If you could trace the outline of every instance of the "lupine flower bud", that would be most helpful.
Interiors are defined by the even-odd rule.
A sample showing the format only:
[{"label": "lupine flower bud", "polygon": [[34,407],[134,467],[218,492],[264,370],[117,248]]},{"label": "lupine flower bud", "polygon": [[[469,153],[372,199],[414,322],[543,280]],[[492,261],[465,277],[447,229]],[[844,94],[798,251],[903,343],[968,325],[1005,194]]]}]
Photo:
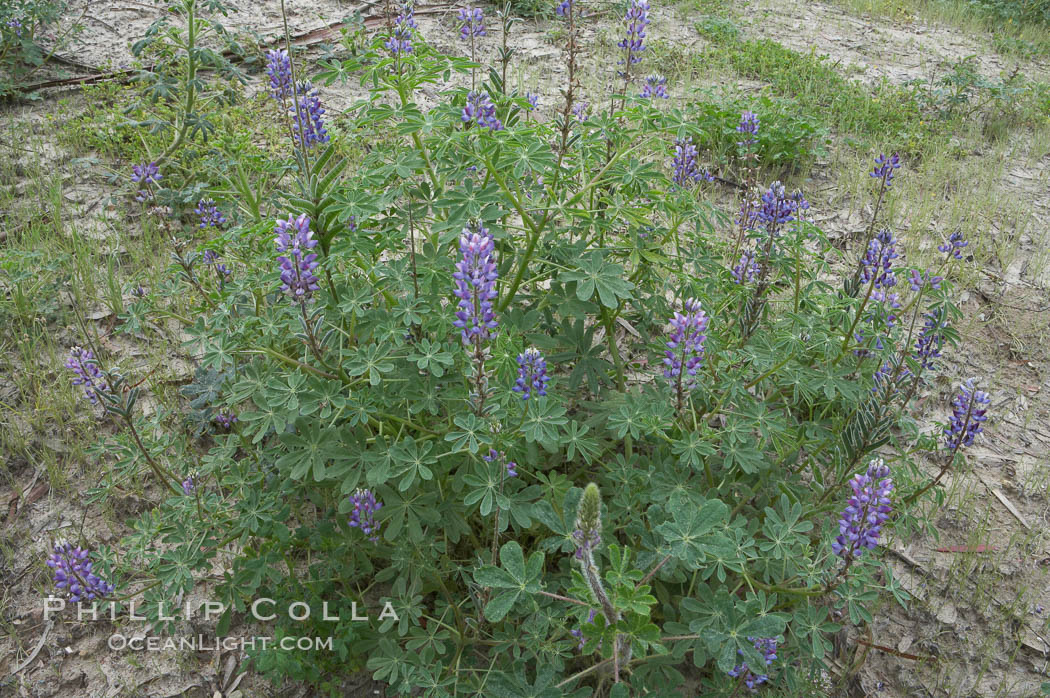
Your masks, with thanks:
[{"label": "lupine flower bud", "polygon": [[66,367],[74,372],[75,376],[72,382],[73,386],[82,386],[86,398],[94,405],[99,404],[99,394],[108,392],[109,388],[102,373],[94,359],[93,352],[79,347],[73,347],[69,358],[66,363]]},{"label": "lupine flower bud", "polygon": [[547,373],[547,364],[541,353],[534,348],[530,347],[517,357],[519,368],[519,376],[512,391],[522,393],[522,400],[528,400],[534,392],[539,396],[546,396],[546,385],[550,378]]},{"label": "lupine flower bud", "polygon": [[643,98],[654,98],[669,99],[669,95],[666,88],[667,80],[665,76],[657,74],[653,74],[646,77],[644,86],[640,96]]},{"label": "lupine flower bud", "polygon": [[496,282],[498,278],[498,270],[494,257],[494,239],[486,228],[479,226],[474,230],[465,227],[460,237],[461,258],[453,274],[456,284],[454,294],[459,300],[454,326],[460,328],[463,344],[470,344],[475,341],[481,342],[490,340],[497,326],[493,304],[497,297]]},{"label": "lupine flower bud", "polygon": [[349,527],[358,528],[373,542],[379,541],[378,532],[381,525],[375,521],[374,515],[383,505],[376,497],[372,490],[358,488],[350,497],[353,509],[350,515]]},{"label": "lupine flower bud", "polygon": [[982,424],[986,421],[987,407],[990,403],[990,395],[986,392],[975,389],[975,379],[970,379],[961,385],[959,391],[953,399],[953,414],[948,425],[944,431],[946,438],[945,448],[953,451],[972,445],[976,435],[983,432]]},{"label": "lupine flower bud", "polygon": [[496,116],[496,108],[486,93],[482,91],[471,91],[467,97],[467,102],[463,110],[461,118],[464,123],[474,123],[494,131],[499,131],[503,129],[502,123]]},{"label": "lupine flower bud", "polygon": [[[768,680],[768,674],[757,674],[751,671],[746,662],[743,662],[727,672],[730,677],[737,678],[743,677],[743,683],[748,689],[755,691],[757,687]],[[771,665],[776,658],[777,642],[775,638],[761,638],[747,637],[748,641],[752,642],[756,650],[762,653],[767,667]],[[738,650],[738,654],[742,654],[742,650]]]},{"label": "lupine flower bud", "polygon": [[698,152],[690,136],[675,140],[675,155],[672,162],[673,173],[672,180],[677,187],[687,188],[701,181],[715,181],[708,171],[699,169],[698,160]]},{"label": "lupine flower bud", "polygon": [[[693,297],[684,302],[685,315],[676,312],[670,321],[671,331],[667,342],[664,361],[665,367],[663,376],[689,390],[695,387],[695,376],[703,360],[704,352],[705,332],[709,321],[698,300]],[[683,377],[683,371],[688,377]]]},{"label": "lupine flower bud", "polygon": [[223,214],[217,207],[212,199],[201,199],[196,207],[195,212],[200,218],[199,228],[203,229],[209,227],[220,227],[228,221]]},{"label": "lupine flower bud", "polygon": [[572,535],[577,547],[575,555],[578,560],[582,560],[586,557],[590,557],[590,553],[600,545],[601,539],[601,497],[599,487],[593,482],[587,485],[578,506],[575,530]]},{"label": "lupine flower bud", "polygon": [[960,250],[968,245],[968,241],[964,240],[962,233],[957,231],[951,234],[948,240],[943,244],[938,246],[938,250],[951,256],[957,259],[962,259]]},{"label": "lupine flower bud", "polygon": [[114,586],[104,581],[92,573],[92,563],[89,558],[89,552],[81,547],[73,547],[71,543],[59,542],[54,548],[46,563],[54,571],[54,585],[74,603],[84,600],[89,601],[106,597],[114,591]]},{"label": "lupine flower bud", "polygon": [[267,65],[266,72],[269,78],[270,86],[270,95],[279,102],[283,102],[292,96],[292,89],[293,81],[291,63],[288,52],[283,49],[267,50]]},{"label": "lupine flower bud", "polygon": [[846,560],[858,556],[864,547],[870,550],[876,547],[882,526],[891,512],[891,496],[893,489],[893,480],[889,477],[890,471],[881,458],[872,460],[865,473],[855,475],[850,482],[853,492],[839,521],[840,534],[832,544],[832,551]]},{"label": "lupine flower bud", "polygon": [[900,159],[898,154],[896,152],[889,157],[882,153],[875,161],[875,167],[870,174],[871,177],[881,179],[887,188],[891,187],[894,174],[894,170],[900,168]]},{"label": "lupine flower bud", "polygon": [[480,8],[472,8],[468,9],[460,9],[458,13],[458,18],[461,25],[460,30],[460,36],[462,40],[468,41],[473,37],[477,37],[486,36],[483,13]]},{"label": "lupine flower bud", "polygon": [[313,292],[319,290],[319,280],[313,272],[319,265],[316,254],[310,252],[318,243],[310,229],[310,219],[305,213],[296,218],[290,215],[286,221],[278,220],[275,227],[277,251],[289,253],[277,258],[281,270],[282,290],[290,295],[297,301],[304,302],[310,298]]}]

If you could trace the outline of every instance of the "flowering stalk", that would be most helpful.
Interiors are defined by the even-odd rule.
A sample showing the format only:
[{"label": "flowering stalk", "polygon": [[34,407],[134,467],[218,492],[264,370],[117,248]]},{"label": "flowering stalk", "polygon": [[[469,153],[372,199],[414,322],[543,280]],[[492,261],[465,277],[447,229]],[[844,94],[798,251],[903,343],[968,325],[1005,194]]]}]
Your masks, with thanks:
[{"label": "flowering stalk", "polygon": [[[650,22],[648,16],[649,4],[647,0],[630,0],[623,20],[626,27],[626,34],[618,45],[623,51],[623,57],[619,62],[623,67],[621,74],[624,81],[620,109],[624,108],[627,94],[631,79],[631,66],[641,62],[642,58],[641,54],[645,50],[644,41],[646,34],[645,30]],[[612,103],[610,103],[610,117],[612,114]]]},{"label": "flowering stalk", "polygon": [[[489,463],[499,460],[501,467],[500,472],[499,495],[502,497],[505,480],[508,478],[514,478],[518,476],[516,462],[512,461],[507,461],[505,452],[490,449],[487,455],[483,456],[483,460]],[[493,531],[493,537],[491,547],[491,564],[495,565],[497,559],[499,539],[501,514],[501,510],[497,502],[495,507],[495,511]]]},{"label": "flowering stalk", "polygon": [[369,489],[358,489],[350,497],[350,501],[353,507],[349,520],[349,526],[353,528],[359,528],[364,535],[373,543],[378,542],[379,538],[378,534],[381,524],[375,521],[375,512],[382,508],[382,502],[378,501],[373,491]]},{"label": "flowering stalk", "polygon": [[547,370],[547,365],[545,359],[537,349],[530,347],[516,357],[519,365],[519,375],[512,390],[521,394],[525,402],[533,395],[546,396],[546,386],[550,379]]},{"label": "flowering stalk", "polygon": [[[892,185],[895,170],[900,168],[900,157],[895,153],[890,156],[882,154],[875,160],[875,167],[868,175],[879,180],[879,190],[871,220],[865,234],[864,243],[866,250],[874,236],[874,232],[880,210],[886,192]],[[855,273],[851,284],[847,285],[847,292],[851,295],[855,295],[859,287],[861,273],[863,266],[863,260]]]},{"label": "flowering stalk", "polygon": [[464,228],[460,237],[461,258],[453,275],[456,285],[454,294],[459,300],[454,326],[460,328],[463,344],[471,349],[474,366],[473,377],[476,415],[482,416],[488,391],[485,363],[489,353],[487,342],[492,339],[499,322],[495,319],[494,303],[498,295],[496,288],[498,270],[494,256],[494,239],[487,229],[478,224],[474,229]]},{"label": "flowering stalk", "polygon": [[674,388],[677,412],[682,412],[688,392],[696,387],[696,375],[703,360],[705,335],[709,320],[697,299],[691,298],[684,302],[685,315],[676,311],[670,321],[671,331],[666,345],[664,377],[670,380]]},{"label": "flowering stalk", "polygon": [[972,445],[977,435],[984,432],[982,424],[986,421],[987,406],[991,403],[989,393],[976,389],[976,379],[967,379],[960,387],[952,402],[953,414],[944,430],[945,440],[945,448],[949,451],[938,475],[930,482],[909,496],[905,503],[911,503],[931,488],[936,486],[954,463],[956,456],[959,451]]},{"label": "flowering stalk", "polygon": [[74,547],[69,542],[60,542],[55,545],[46,563],[53,570],[55,587],[73,603],[78,603],[83,600],[92,601],[110,596],[115,589],[114,585],[103,580],[93,573],[89,551],[78,546]]},{"label": "flowering stalk", "polygon": [[[483,11],[479,8],[459,9],[458,16],[460,24],[460,39],[470,43],[471,59],[472,63],[476,63],[476,38],[486,36],[486,30],[484,24]],[[472,65],[471,72],[471,90],[476,90],[475,69]]]},{"label": "flowering stalk", "polygon": [[[601,544],[601,496],[598,486],[592,482],[587,485],[578,506],[576,524],[572,536],[577,545],[574,557],[580,564],[583,575],[587,584],[599,605],[608,626],[614,626],[620,621],[620,616],[613,605],[604,587],[594,555],[594,550]],[[631,652],[629,637],[618,633],[613,653],[614,671],[614,681],[620,683],[619,668],[630,660]]]}]

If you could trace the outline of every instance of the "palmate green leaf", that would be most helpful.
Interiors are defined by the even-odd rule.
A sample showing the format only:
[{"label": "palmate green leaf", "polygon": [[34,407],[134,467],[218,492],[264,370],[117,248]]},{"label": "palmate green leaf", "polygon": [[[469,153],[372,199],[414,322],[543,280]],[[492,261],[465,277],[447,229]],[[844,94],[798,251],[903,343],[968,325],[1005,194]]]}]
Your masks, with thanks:
[{"label": "palmate green leaf", "polygon": [[485,607],[485,617],[494,623],[503,619],[518,598],[523,594],[536,594],[540,589],[540,580],[542,575],[544,555],[540,552],[534,552],[526,562],[522,548],[516,541],[510,541],[502,546],[499,553],[501,567],[485,566],[474,572],[475,581],[486,587],[505,589],[507,590],[496,596]]},{"label": "palmate green leaf", "polygon": [[551,452],[556,451],[561,443],[560,435],[561,431],[558,427],[565,425],[569,420],[565,417],[566,409],[547,397],[537,397],[527,401],[532,404],[528,409],[528,413],[522,426],[522,431],[528,443],[538,442]]},{"label": "palmate green leaf", "polygon": [[708,500],[697,508],[689,499],[682,497],[671,501],[668,507],[672,520],[656,527],[656,531],[670,547],[673,556],[691,569],[697,569],[705,560],[707,547],[705,539],[717,525],[724,521],[728,513],[728,507],[719,500]]},{"label": "palmate green leaf", "polygon": [[631,295],[630,291],[634,288],[634,284],[624,278],[625,274],[622,266],[614,263],[607,263],[600,252],[594,251],[579,263],[579,270],[563,272],[558,276],[561,281],[577,281],[576,296],[582,301],[589,301],[597,290],[600,303],[608,308],[614,308],[618,306],[620,299],[629,299]]},{"label": "palmate green leaf", "polygon": [[573,419],[569,424],[565,434],[563,444],[566,450],[566,455],[569,460],[575,459],[577,451],[586,463],[590,464],[600,453],[598,440],[585,436],[590,430],[589,426],[580,424]]},{"label": "palmate green leaf", "polygon": [[453,451],[461,451],[466,450],[472,453],[478,453],[482,443],[488,444],[491,437],[488,423],[471,412],[468,413],[457,415],[453,420],[455,425],[459,427],[462,431],[454,431],[445,435],[445,440],[451,442]]}]

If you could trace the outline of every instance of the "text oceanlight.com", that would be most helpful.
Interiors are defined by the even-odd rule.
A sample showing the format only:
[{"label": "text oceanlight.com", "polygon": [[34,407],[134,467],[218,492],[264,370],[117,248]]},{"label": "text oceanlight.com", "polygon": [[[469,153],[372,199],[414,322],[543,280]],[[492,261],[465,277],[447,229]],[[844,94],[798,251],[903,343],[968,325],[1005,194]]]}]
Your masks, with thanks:
[{"label": "text oceanlight.com", "polygon": [[216,638],[201,635],[177,638],[153,636],[135,636],[129,637],[122,634],[113,634],[108,641],[109,649],[116,651],[221,651],[279,649],[285,651],[331,651],[333,646],[333,637],[295,637],[289,636],[276,638],[265,636],[241,638],[229,637]]}]

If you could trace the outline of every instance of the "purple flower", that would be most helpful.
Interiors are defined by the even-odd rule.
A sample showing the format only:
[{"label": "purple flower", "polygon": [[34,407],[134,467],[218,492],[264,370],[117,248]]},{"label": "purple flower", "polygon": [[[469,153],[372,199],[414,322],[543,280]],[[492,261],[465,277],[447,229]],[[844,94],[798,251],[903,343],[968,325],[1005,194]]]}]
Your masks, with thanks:
[{"label": "purple flower", "polygon": [[[689,390],[695,387],[695,376],[703,360],[704,352],[705,332],[708,325],[708,318],[697,299],[691,298],[684,302],[685,315],[676,311],[670,321],[671,328],[663,363],[665,364],[664,377],[681,387]],[[683,371],[688,377],[683,377]]]},{"label": "purple flower", "polygon": [[181,483],[184,494],[188,496],[194,493],[196,489],[196,485],[192,476],[189,476]]},{"label": "purple flower", "polygon": [[470,91],[467,97],[467,102],[463,110],[461,119],[465,123],[473,122],[480,126],[486,127],[492,131],[498,131],[503,129],[503,125],[496,116],[496,108],[486,93],[481,91]]},{"label": "purple flower", "polygon": [[808,209],[809,205],[799,192],[788,195],[784,186],[780,181],[774,181],[761,198],[761,204],[755,212],[755,218],[764,225],[768,234],[775,236],[783,225],[796,220],[796,215],[800,209]]},{"label": "purple flower", "polygon": [[315,89],[310,82],[300,82],[297,87],[298,91],[298,115],[292,120],[293,135],[297,144],[304,138],[306,147],[311,147],[318,143],[328,143],[330,138],[325,127],[323,117],[325,110],[321,105],[319,94],[319,90]]},{"label": "purple flower", "polygon": [[865,473],[855,475],[850,482],[853,492],[839,521],[839,535],[832,544],[833,552],[847,560],[857,556],[865,548],[870,550],[876,547],[882,526],[892,511],[891,500],[893,485],[888,466],[880,458],[872,461]]},{"label": "purple flower", "polygon": [[270,94],[276,100],[283,103],[292,96],[293,81],[291,63],[288,52],[282,49],[267,50],[267,65],[266,72],[269,77],[270,85]]},{"label": "purple flower", "polygon": [[84,600],[90,601],[110,595],[114,590],[114,586],[104,581],[92,573],[92,563],[89,558],[89,552],[81,547],[73,547],[71,543],[59,542],[54,548],[46,563],[54,572],[54,585],[74,603]]},{"label": "purple flower", "polygon": [[629,65],[639,63],[641,59],[641,54],[644,50],[645,28],[650,22],[648,17],[649,3],[645,0],[631,0],[624,17],[624,22],[626,26],[626,35],[617,45],[626,52],[620,63]]},{"label": "purple flower", "polygon": [[894,174],[894,170],[900,168],[900,158],[896,152],[889,157],[882,153],[875,161],[875,167],[870,174],[871,177],[881,179],[885,187],[891,187]]},{"label": "purple flower", "polygon": [[539,95],[528,92],[526,92],[526,100],[530,107],[527,107],[527,111],[532,111],[538,107],[539,99]]},{"label": "purple flower", "polygon": [[519,476],[516,470],[517,466],[516,462],[510,461],[506,463],[506,473],[507,477],[512,478]]},{"label": "purple flower", "polygon": [[574,104],[571,111],[574,117],[580,122],[588,121],[589,102],[582,101]]},{"label": "purple flower", "polygon": [[411,42],[413,34],[412,30],[418,28],[414,18],[414,7],[410,1],[402,5],[401,12],[395,20],[392,36],[383,45],[390,51],[392,56],[396,58],[399,54],[412,53],[414,49]]},{"label": "purple flower", "polygon": [[470,8],[468,9],[460,9],[458,13],[458,18],[461,25],[460,30],[460,35],[461,39],[466,41],[476,37],[486,36],[486,30],[484,24],[483,11],[479,8]]},{"label": "purple flower", "polygon": [[572,0],[562,0],[559,4],[556,9],[556,15],[561,16],[568,17],[572,10]]},{"label": "purple flower", "polygon": [[203,229],[207,227],[220,227],[228,221],[211,199],[201,199],[196,207],[195,212],[200,218],[200,223],[199,227]]},{"label": "purple flower", "polygon": [[11,29],[17,37],[21,38],[23,26],[20,20],[16,18],[12,18],[6,22],[6,26]]},{"label": "purple flower", "polygon": [[541,353],[537,349],[530,347],[523,353],[518,355],[517,359],[519,366],[519,376],[512,391],[522,393],[522,400],[528,400],[533,393],[539,396],[546,396],[546,385],[550,378],[547,372],[547,364]]},{"label": "purple flower", "polygon": [[[751,671],[747,663],[743,662],[727,672],[730,677],[737,678],[743,677],[744,684],[748,689],[755,691],[757,687],[768,680],[768,674],[756,674]],[[777,642],[775,638],[761,638],[747,637],[748,641],[752,642],[756,650],[762,653],[766,666],[770,666],[777,657]],[[743,654],[742,650],[738,650],[738,654]]]},{"label": "purple flower", "polygon": [[673,174],[671,179],[677,187],[687,188],[701,181],[711,182],[715,179],[705,170],[700,169],[697,162],[698,152],[690,136],[675,140],[675,155],[672,161]]},{"label": "purple flower", "polygon": [[69,358],[66,363],[66,367],[74,372],[75,376],[72,382],[73,386],[83,386],[85,396],[93,405],[99,403],[99,394],[108,392],[109,388],[100,369],[97,364],[91,351],[78,347],[73,347]]},{"label": "purple flower", "polygon": [[955,395],[952,403],[953,409],[953,414],[944,432],[946,439],[945,448],[954,451],[972,445],[976,435],[983,432],[982,424],[986,421],[987,407],[990,403],[990,395],[986,392],[976,389],[974,379],[969,379],[960,386],[959,393]]},{"label": "purple flower", "polygon": [[928,270],[921,273],[916,269],[912,269],[909,278],[909,283],[910,287],[913,291],[918,292],[927,284],[934,289],[939,289],[944,277],[938,276],[932,276]]},{"label": "purple flower", "polygon": [[745,250],[741,256],[737,265],[732,269],[731,274],[736,284],[746,284],[752,282],[756,275],[760,270],[757,260],[753,251],[749,250]]},{"label": "purple flower", "polygon": [[897,281],[892,266],[893,260],[899,258],[896,249],[896,239],[890,231],[884,229],[872,239],[862,263],[862,269],[861,280],[865,283],[874,282],[874,290],[884,290],[895,286]]},{"label": "purple flower", "polygon": [[[575,628],[570,631],[570,634],[578,640],[577,650],[582,651],[585,646],[586,642],[581,628]],[[598,612],[594,609],[590,609],[587,620],[585,624],[592,624]],[[602,645],[599,641],[599,647]]]},{"label": "purple flower", "polygon": [[898,370],[897,366],[890,362],[886,362],[873,374],[873,386],[871,390],[872,394],[878,394],[880,390],[885,391],[887,400],[899,394],[901,384],[912,375],[910,370],[906,367],[902,367]]},{"label": "purple flower", "polygon": [[141,203],[153,198],[153,184],[158,184],[162,177],[159,171],[157,164],[152,162],[132,166],[131,182],[140,184],[141,188],[137,193],[135,199]]},{"label": "purple flower", "polygon": [[363,534],[367,536],[370,541],[375,542],[379,541],[378,532],[381,524],[376,522],[374,516],[377,511],[382,508],[383,504],[377,500],[373,491],[369,489],[358,489],[350,497],[353,509],[350,515],[349,526],[355,528],[360,528]]},{"label": "purple flower", "polygon": [[741,120],[736,130],[740,133],[744,134],[744,139],[736,144],[741,147],[749,148],[757,142],[757,135],[759,127],[759,117],[754,113],[750,111],[744,111],[741,117]]},{"label": "purple flower", "polygon": [[487,342],[493,335],[493,330],[498,327],[493,306],[497,297],[496,282],[498,278],[498,270],[494,257],[494,239],[486,228],[479,226],[474,230],[465,227],[460,236],[461,259],[456,265],[456,270],[453,274],[456,284],[454,294],[459,300],[454,326],[460,328],[463,344]]},{"label": "purple flower", "polygon": [[943,314],[938,310],[933,310],[925,314],[925,324],[916,341],[915,348],[915,356],[923,368],[928,370],[934,368],[933,360],[941,356],[940,350],[944,340],[942,332],[944,325],[941,319]]},{"label": "purple flower", "polygon": [[654,98],[669,99],[669,95],[666,88],[667,82],[667,77],[657,74],[653,74],[646,77],[644,86],[640,96],[643,98]]},{"label": "purple flower", "polygon": [[968,241],[964,240],[962,233],[957,231],[951,234],[948,240],[943,244],[938,246],[938,250],[951,256],[957,259],[962,259],[960,250],[968,245]]},{"label": "purple flower", "polygon": [[286,221],[278,220],[275,227],[276,236],[275,241],[278,252],[288,253],[277,258],[281,270],[282,290],[289,294],[297,301],[304,302],[309,299],[313,292],[319,290],[319,283],[314,271],[319,265],[316,254],[308,252],[318,244],[310,228],[310,219],[305,213],[294,219],[291,213]]},{"label": "purple flower", "polygon": [[214,417],[214,421],[223,428],[227,429],[231,429],[234,423],[238,422],[237,416],[228,411],[223,410],[218,412]]}]

